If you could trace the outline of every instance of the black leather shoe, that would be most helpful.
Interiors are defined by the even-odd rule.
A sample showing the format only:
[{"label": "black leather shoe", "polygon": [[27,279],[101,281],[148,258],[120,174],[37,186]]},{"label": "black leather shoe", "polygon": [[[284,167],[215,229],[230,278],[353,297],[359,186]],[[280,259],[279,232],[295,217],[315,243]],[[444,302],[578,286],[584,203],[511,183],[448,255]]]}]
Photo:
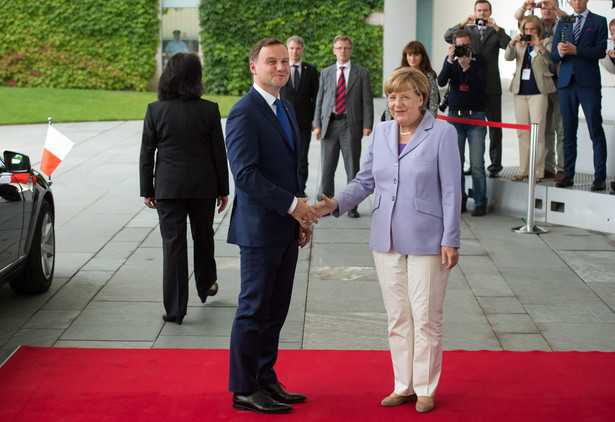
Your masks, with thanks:
[{"label": "black leather shoe", "polygon": [[491,171],[490,171],[488,175],[489,178],[498,178],[500,177],[500,173],[499,172]]},{"label": "black leather shoe", "polygon": [[253,393],[246,394],[238,393],[233,393],[232,406],[234,409],[251,411],[259,413],[272,414],[280,414],[292,411],[292,406],[276,401],[264,393],[262,389]]},{"label": "black leather shoe", "polygon": [[298,403],[302,402],[306,400],[306,396],[302,394],[296,393],[291,393],[287,392],[282,388],[283,386],[278,382],[266,386],[262,388],[262,391],[268,396],[274,400],[281,403],[290,404]]},{"label": "black leather shoe", "polygon": [[474,209],[471,214],[471,216],[475,217],[475,216],[477,217],[486,215],[487,211],[485,206],[481,206],[477,205]]},{"label": "black leather shoe", "polygon": [[573,178],[569,177],[563,177],[560,181],[555,184],[555,186],[561,188],[565,188],[573,186],[574,184]]},{"label": "black leather shoe", "polygon": [[600,191],[604,191],[606,189],[606,185],[604,180],[595,179],[592,184],[590,189],[591,189],[592,192]]},{"label": "black leather shoe", "polygon": [[182,324],[184,317],[185,316],[166,315],[166,314],[162,316],[162,319],[166,322],[175,322],[179,325],[183,325]]},{"label": "black leather shoe", "polygon": [[360,216],[359,212],[357,210],[353,209],[349,211],[348,212],[348,217],[351,218],[359,218]]},{"label": "black leather shoe", "polygon": [[461,213],[465,213],[467,210],[467,206],[465,202],[462,202],[461,209]]},{"label": "black leather shoe", "polygon": [[471,168],[470,168],[466,170],[465,170],[463,174],[465,175],[469,175],[473,174],[471,172]]},{"label": "black leather shoe", "polygon": [[611,193],[611,195],[615,195],[615,181],[614,181],[610,183],[611,189],[610,195]]},{"label": "black leather shoe", "polygon": [[201,302],[204,304],[209,296],[214,296],[217,294],[219,289],[218,284],[219,283],[215,282],[214,283],[206,292],[204,296],[198,296],[201,298]]}]

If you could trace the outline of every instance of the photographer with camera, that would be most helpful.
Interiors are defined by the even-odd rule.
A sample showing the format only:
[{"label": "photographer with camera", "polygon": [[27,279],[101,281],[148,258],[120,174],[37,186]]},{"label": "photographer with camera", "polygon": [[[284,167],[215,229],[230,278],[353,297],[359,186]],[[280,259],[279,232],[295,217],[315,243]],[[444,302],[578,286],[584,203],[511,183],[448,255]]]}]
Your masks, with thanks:
[{"label": "photographer with camera", "polygon": [[[558,95],[557,90],[548,95],[548,105],[545,125],[545,178],[554,178],[556,182],[560,181],[564,176],[563,128]],[[556,0],[544,0],[540,2],[536,2],[528,0],[515,12],[514,16],[520,24],[525,17],[525,13],[529,12],[529,16],[534,14],[536,9],[539,9],[541,13],[540,21],[544,32],[544,38],[552,38],[559,19],[567,13],[560,9]],[[548,68],[553,75],[554,83],[557,84],[557,75],[559,72],[559,67],[552,63]]]},{"label": "photographer with camera", "polygon": [[578,108],[580,104],[583,108],[590,136],[593,143],[595,178],[591,186],[591,191],[602,191],[606,189],[606,140],[602,125],[601,104],[601,78],[598,60],[606,55],[607,24],[605,17],[594,14],[587,9],[588,0],[570,0],[575,15],[563,16],[556,28],[553,44],[557,44],[557,48],[552,48],[551,57],[554,63],[561,62],[558,83],[560,106],[564,129],[564,176],[555,186],[563,188],[573,186],[577,151]]},{"label": "photographer with camera", "polygon": [[[547,116],[548,98],[550,93],[557,92],[549,67],[552,63],[550,57],[551,38],[544,38],[542,25],[539,18],[533,14],[524,18],[521,24],[521,34],[517,34],[508,45],[505,54],[505,60],[510,61],[516,60],[516,70],[509,89],[514,95],[516,120],[518,124],[528,125],[532,123],[538,123],[538,142],[535,174],[537,182],[545,177],[545,124]],[[511,179],[515,181],[521,181],[528,177],[529,171],[530,141],[530,132],[526,130],[517,130],[519,149],[519,173]]]},{"label": "photographer with camera", "polygon": [[[486,59],[482,56],[473,52],[470,33],[466,30],[458,30],[452,36],[452,42],[438,78],[439,87],[443,87],[449,84],[449,116],[460,118],[484,121],[486,116],[485,88],[487,84],[488,65]],[[485,165],[484,161],[485,149],[486,126],[478,126],[473,124],[452,122],[457,131],[458,137],[458,144],[461,162],[464,162],[466,138],[469,144],[473,199],[475,206],[471,216],[482,216],[486,214],[487,205]],[[466,204],[468,196],[465,190],[465,176],[460,173],[463,197],[462,212],[466,210]]]},{"label": "photographer with camera", "polygon": [[[459,24],[447,30],[444,37],[447,43],[453,43],[452,35],[460,29],[466,29],[470,35],[473,51],[485,58],[488,64],[488,77],[485,95],[487,120],[494,122],[501,122],[501,84],[498,60],[500,49],[505,50],[510,40],[504,29],[499,27],[491,16],[492,12],[491,2],[485,0],[476,0],[474,7],[474,12]],[[494,178],[499,177],[499,173],[503,168],[501,163],[502,155],[502,129],[490,127],[489,132],[490,141],[489,150],[489,155],[491,162],[489,169],[489,177]]]}]

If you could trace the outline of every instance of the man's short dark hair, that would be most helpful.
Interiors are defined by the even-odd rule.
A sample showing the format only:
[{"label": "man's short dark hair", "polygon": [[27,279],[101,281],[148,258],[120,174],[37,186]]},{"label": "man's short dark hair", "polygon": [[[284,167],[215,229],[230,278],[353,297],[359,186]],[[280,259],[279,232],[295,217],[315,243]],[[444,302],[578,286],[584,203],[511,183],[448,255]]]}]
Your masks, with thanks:
[{"label": "man's short dark hair", "polygon": [[250,62],[255,62],[261,49],[264,47],[275,45],[285,45],[279,39],[275,38],[266,38],[258,41],[251,49],[249,54],[249,58]]},{"label": "man's short dark hair", "polygon": [[453,34],[452,38],[452,42],[455,46],[456,44],[456,40],[459,38],[465,37],[469,37],[471,40],[471,37],[470,32],[464,29],[459,29]]},{"label": "man's short dark hair", "polygon": [[476,9],[476,5],[480,3],[487,3],[489,5],[489,9],[492,13],[492,7],[491,3],[487,0],[476,0],[474,7],[474,9]]},{"label": "man's short dark hair", "polygon": [[169,59],[159,80],[158,91],[158,100],[169,100],[178,98],[183,99],[191,99],[200,98],[204,93],[204,87],[202,81],[202,68],[199,56],[194,53],[176,53]]}]

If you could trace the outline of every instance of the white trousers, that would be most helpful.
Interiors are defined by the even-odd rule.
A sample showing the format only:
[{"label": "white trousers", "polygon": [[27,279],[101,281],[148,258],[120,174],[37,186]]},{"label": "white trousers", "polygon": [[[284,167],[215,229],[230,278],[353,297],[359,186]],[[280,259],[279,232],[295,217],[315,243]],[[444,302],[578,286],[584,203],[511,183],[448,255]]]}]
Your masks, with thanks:
[{"label": "white trousers", "polygon": [[441,255],[401,255],[394,251],[386,253],[373,251],[377,275],[381,286],[384,303],[388,317],[388,336],[394,372],[395,385],[394,392],[402,396],[413,395],[433,397],[441,374],[442,358],[442,324],[443,306],[447,283],[450,272],[441,263]]},{"label": "white trousers", "polygon": [[[516,120],[518,124],[528,125],[531,123],[538,123],[537,153],[536,160],[536,178],[543,179],[545,168],[545,126],[547,117],[548,99],[548,94],[538,94],[534,95],[514,95]],[[529,163],[531,142],[530,131],[524,130],[517,130],[518,134],[519,154],[520,165],[519,175],[525,176],[529,176]]]}]

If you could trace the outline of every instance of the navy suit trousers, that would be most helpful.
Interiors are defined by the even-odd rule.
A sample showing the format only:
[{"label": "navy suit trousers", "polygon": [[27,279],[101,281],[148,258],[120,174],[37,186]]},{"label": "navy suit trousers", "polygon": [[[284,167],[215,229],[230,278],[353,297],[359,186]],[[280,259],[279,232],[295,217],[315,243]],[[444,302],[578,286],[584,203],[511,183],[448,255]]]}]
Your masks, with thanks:
[{"label": "navy suit trousers", "polygon": [[277,377],[273,368],[277,359],[279,336],[289,309],[298,254],[298,243],[296,238],[292,238],[282,247],[240,247],[241,259],[241,290],[238,302],[238,307],[231,333],[230,356],[229,391],[245,393],[252,393],[267,385],[277,382]]},{"label": "navy suit trousers", "polygon": [[560,106],[564,131],[564,171],[565,177],[574,178],[577,152],[578,107],[582,106],[586,119],[589,132],[593,145],[595,180],[606,180],[606,159],[607,155],[605,134],[602,126],[601,103],[601,88],[581,87],[573,80],[567,87],[559,89]]}]

